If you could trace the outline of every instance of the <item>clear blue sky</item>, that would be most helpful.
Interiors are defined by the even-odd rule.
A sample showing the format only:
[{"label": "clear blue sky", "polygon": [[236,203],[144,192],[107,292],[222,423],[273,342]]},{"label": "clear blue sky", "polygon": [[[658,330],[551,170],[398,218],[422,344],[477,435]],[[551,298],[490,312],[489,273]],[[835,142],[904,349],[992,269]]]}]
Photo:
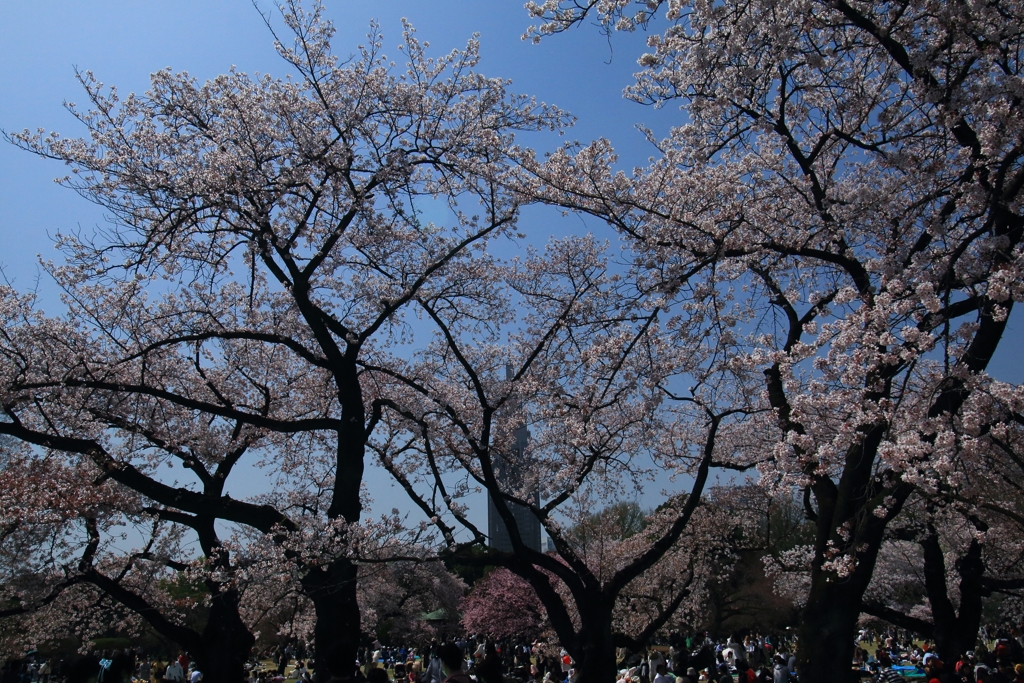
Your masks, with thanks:
[{"label": "clear blue sky", "polygon": [[[285,66],[273,50],[272,39],[250,0],[90,0],[86,2],[35,0],[6,3],[0,25],[0,127],[7,131],[41,127],[72,137],[82,133],[61,102],[82,99],[73,68],[92,70],[103,83],[117,85],[121,92],[147,90],[149,73],[164,67],[187,71],[202,80],[236,67],[242,71],[285,75]],[[344,56],[364,41],[371,19],[380,21],[388,54],[399,56],[394,48],[401,40],[401,18],[406,16],[438,53],[462,46],[475,31],[481,35],[482,73],[513,79],[513,89],[572,112],[580,120],[568,137],[585,141],[601,136],[612,139],[625,165],[642,164],[653,151],[634,128],[640,122],[663,134],[682,116],[670,106],[660,111],[623,100],[621,92],[630,81],[645,39],[643,34],[614,36],[610,44],[596,29],[581,29],[534,45],[519,38],[531,22],[519,0],[327,0],[328,16],[336,23],[335,52]],[[64,168],[0,143],[0,264],[19,290],[35,287],[37,254],[56,259],[49,235],[79,226],[87,230],[104,221],[101,211],[78,196],[51,182]],[[992,371],[1006,381],[1024,382],[1021,312],[1017,312]],[[368,481],[381,509],[402,497],[388,494],[387,481],[378,473],[371,473]],[[53,313],[58,307],[52,286],[43,278],[38,283],[45,307]],[[557,229],[535,224],[533,234],[550,234]],[[274,9],[266,0],[259,0],[263,11]]]}]

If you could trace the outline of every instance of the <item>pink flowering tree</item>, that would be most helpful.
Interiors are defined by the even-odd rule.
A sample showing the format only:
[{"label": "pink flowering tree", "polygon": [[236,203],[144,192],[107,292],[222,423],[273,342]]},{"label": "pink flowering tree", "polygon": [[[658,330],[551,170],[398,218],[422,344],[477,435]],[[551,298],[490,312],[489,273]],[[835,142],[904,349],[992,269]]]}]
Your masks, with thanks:
[{"label": "pink flowering tree", "polygon": [[862,609],[866,613],[917,633],[934,643],[936,651],[945,659],[951,660],[974,648],[982,618],[983,600],[993,592],[985,583],[992,580],[1009,578],[1018,572],[1002,575],[995,562],[986,562],[986,550],[997,552],[998,541],[994,535],[992,544],[985,543],[980,532],[988,526],[976,516],[973,521],[951,511],[927,511],[922,515],[906,515],[917,519],[899,520],[905,525],[889,530],[893,540],[884,544],[879,554],[879,565],[872,583],[865,595]]},{"label": "pink flowering tree", "polygon": [[[4,474],[17,478],[36,468],[50,468],[53,473],[29,488],[24,480],[9,489],[25,496],[40,515],[62,521],[63,549],[72,556],[50,554],[47,565],[20,572],[55,584],[50,594],[67,607],[66,589],[87,585],[189,651],[205,671],[227,681],[241,681],[255,637],[240,612],[239,565],[218,531],[218,522],[243,524],[267,534],[277,533],[282,542],[299,528],[287,515],[257,501],[237,500],[226,494],[234,469],[245,456],[266,455],[267,433],[239,422],[220,424],[172,401],[142,400],[131,391],[95,391],[69,382],[83,358],[100,367],[108,350],[69,320],[48,318],[35,310],[33,297],[20,297],[6,287],[0,293],[4,323],[0,343],[6,372],[3,387],[5,420],[0,420],[0,432],[39,449],[25,451],[18,464],[9,466]],[[202,632],[187,627],[180,606],[154,586],[177,577],[205,587],[207,618]],[[167,388],[186,378],[187,372],[167,353],[160,364],[149,364],[150,383]],[[141,528],[147,546],[126,556],[111,550],[119,524]],[[34,613],[34,624],[47,622],[46,600],[21,600],[16,612]],[[131,503],[114,508],[87,502],[101,491],[112,491]],[[224,385],[218,400],[242,399]],[[186,537],[194,538],[197,553],[179,548]],[[309,440],[294,444],[309,454],[317,452]],[[290,451],[279,440],[276,450],[286,459]],[[186,481],[173,479],[174,468],[180,468]],[[93,623],[103,625],[102,612],[96,612]]]},{"label": "pink flowering tree", "polygon": [[[109,611],[88,605],[109,605],[130,617],[126,624],[145,622],[164,637],[188,650],[204,670],[226,681],[243,680],[254,637],[239,611],[238,564],[217,528],[222,519],[264,527],[269,532],[286,518],[269,516],[262,505],[232,500],[223,494],[235,466],[244,455],[261,447],[259,433],[243,429],[222,431],[197,421],[188,431],[181,426],[195,415],[152,403],[147,406],[100,392],[83,392],[40,380],[53,376],[69,357],[87,357],[93,350],[72,327],[33,312],[30,299],[4,292],[5,314],[1,346],[12,383],[4,386],[6,420],[0,421],[0,432],[19,440],[19,457],[5,460],[3,471],[12,505],[4,507],[11,531],[2,541],[10,570],[18,573],[20,582],[38,588],[44,595],[10,597],[14,606],[3,614],[33,624],[25,630],[44,640],[63,619],[54,619],[53,611],[93,624],[78,631],[84,641],[121,619],[106,619]],[[189,628],[182,608],[159,586],[180,579],[205,587],[203,628]],[[196,475],[195,481],[170,481],[162,474],[176,465]],[[25,549],[22,528],[31,529],[34,549]],[[26,391],[16,385],[31,377],[37,389]],[[44,559],[39,565],[14,561],[20,556]],[[143,544],[127,554],[118,549],[126,542]]]},{"label": "pink flowering tree", "polygon": [[[332,27],[317,4],[308,12],[288,1],[283,14],[288,34],[274,43],[292,77],[282,79],[231,72],[203,84],[171,70],[157,71],[147,94],[122,96],[87,72],[79,74],[89,107],[70,108],[86,132],[83,140],[27,131],[10,138],[31,152],[66,163],[72,172],[60,181],[103,207],[114,222],[100,233],[60,236],[66,262],[51,271],[68,295],[68,326],[95,342],[90,352],[67,355],[60,372],[33,362],[4,367],[4,431],[42,446],[70,449],[67,439],[85,439],[84,447],[115,480],[140,482],[138,463],[104,453],[98,433],[76,434],[77,425],[45,419],[20,397],[32,392],[65,391],[47,409],[59,412],[61,402],[79,406],[88,394],[122,406],[135,420],[168,410],[181,433],[165,437],[177,442],[197,424],[222,435],[251,432],[274,435],[281,443],[308,438],[329,444],[329,473],[319,534],[319,558],[296,550],[304,593],[314,605],[317,669],[348,676],[360,634],[356,567],[345,547],[347,530],[360,522],[365,443],[375,429],[367,392],[373,385],[361,364],[412,334],[402,313],[413,301],[456,312],[463,302],[486,298],[486,259],[479,250],[489,242],[515,233],[517,199],[498,185],[515,132],[562,126],[562,114],[507,92],[505,82],[476,74],[477,43],[433,59],[408,27],[398,68],[385,54],[376,31],[350,62],[331,52]],[[265,532],[300,534],[283,510],[194,491],[160,490],[161,503],[194,515],[201,509]],[[216,477],[216,467],[187,456],[180,463],[198,477]],[[284,468],[294,467],[298,445],[281,456]]]},{"label": "pink flowering tree", "polygon": [[[931,502],[912,499],[904,513],[888,530],[887,538],[880,548],[875,572],[862,600],[861,612],[908,630],[933,643],[936,651],[945,659],[954,659],[975,646],[987,599],[998,593],[1005,600],[1016,602],[1024,585],[1019,568],[1020,555],[1020,529],[1001,520],[966,511],[953,504],[940,507]],[[766,571],[774,582],[776,592],[799,603],[806,600],[810,580],[809,561],[814,547],[799,546],[776,557],[766,558]]]},{"label": "pink flowering tree", "polygon": [[524,157],[525,187],[557,204],[603,217],[620,230],[637,250],[636,262],[679,307],[691,301],[717,321],[709,334],[742,347],[738,354],[722,356],[722,364],[760,376],[776,420],[761,436],[771,461],[762,465],[763,476],[804,490],[807,513],[817,525],[798,653],[801,675],[811,680],[844,680],[860,609],[887,529],[916,487],[956,478],[960,435],[1001,429],[1007,415],[975,411],[971,397],[994,386],[987,370],[1022,291],[1022,123],[1018,104],[1023,15],[1019,3],[951,4],[912,0],[895,5],[847,0],[742,3],[561,1],[529,4],[529,12],[541,22],[529,33],[538,39],[592,19],[608,31],[649,30],[648,47],[628,97],[654,104],[679,103],[684,116],[666,140],[656,141],[656,161],[631,175],[617,172],[608,143],[561,151],[542,163]]},{"label": "pink flowering tree", "polygon": [[[869,592],[864,611],[919,632],[934,640],[943,656],[950,658],[974,648],[985,599],[995,594],[1017,601],[1024,584],[1019,566],[1024,526],[1019,499],[1023,484],[1021,426],[1013,416],[1021,410],[1017,393],[1004,384],[993,382],[984,390],[974,392],[969,401],[974,415],[1003,416],[986,424],[962,424],[955,452],[957,471],[955,476],[923,482],[906,517],[895,522],[889,533],[895,544],[915,544],[918,558],[915,569],[929,606],[927,619],[910,619],[905,605],[880,600]],[[883,569],[872,585],[890,580],[893,572]]]},{"label": "pink flowering tree", "polygon": [[[0,542],[7,579],[3,617],[16,622],[18,630],[43,642],[60,636],[67,627],[85,642],[115,625],[127,632],[136,632],[142,623],[189,652],[204,673],[226,681],[241,681],[260,629],[305,639],[314,637],[315,613],[301,581],[326,558],[344,557],[359,566],[359,602],[364,614],[382,614],[383,608],[365,607],[373,577],[384,571],[392,574],[392,594],[401,575],[411,585],[406,596],[426,605],[432,595],[454,610],[460,586],[396,515],[387,516],[340,529],[323,511],[330,505],[330,458],[323,455],[322,439],[273,440],[274,433],[244,429],[220,430],[172,402],[147,404],[113,393],[69,389],[64,382],[35,382],[30,409],[23,405],[30,393],[8,385],[8,421],[0,423],[0,431],[17,437],[0,473],[4,486],[3,528],[8,531]],[[71,328],[33,312],[28,298],[16,298],[7,309],[21,313],[4,321],[3,350],[18,378],[38,380],[58,367],[67,348],[83,342]],[[245,457],[274,458],[275,492],[238,500],[225,493],[237,465]],[[163,587],[179,580],[202,587],[196,601],[181,603]],[[126,554],[116,548],[125,541],[123,527],[134,527],[145,545]],[[174,467],[194,474],[196,481],[168,482],[166,472]],[[225,539],[219,530],[224,521],[238,530]],[[198,628],[188,615],[197,609],[205,615]],[[25,443],[41,446],[41,451],[24,448]]]},{"label": "pink flowering tree", "polygon": [[528,582],[505,568],[497,568],[475,583],[471,591],[461,603],[461,624],[468,633],[479,634],[498,639],[516,637],[539,637],[547,628],[545,609]]},{"label": "pink flowering tree", "polygon": [[[13,448],[3,450],[0,471],[3,537],[0,543],[4,576],[2,618],[23,637],[20,643],[4,643],[8,648],[22,648],[25,637],[37,642],[57,641],[73,633],[86,649],[92,639],[115,627],[126,633],[136,633],[143,624],[190,652],[203,669],[231,681],[241,679],[254,640],[237,611],[237,590],[232,584],[230,557],[217,541],[213,517],[192,516],[154,508],[135,491],[109,479],[89,460],[71,463],[59,453],[37,454],[12,439]],[[179,579],[205,584],[208,600],[186,604],[174,599],[164,587]],[[190,625],[189,613],[198,609],[206,614],[201,629]],[[194,558],[183,546],[195,537],[204,554]],[[130,552],[122,550],[126,541],[142,543]]]}]

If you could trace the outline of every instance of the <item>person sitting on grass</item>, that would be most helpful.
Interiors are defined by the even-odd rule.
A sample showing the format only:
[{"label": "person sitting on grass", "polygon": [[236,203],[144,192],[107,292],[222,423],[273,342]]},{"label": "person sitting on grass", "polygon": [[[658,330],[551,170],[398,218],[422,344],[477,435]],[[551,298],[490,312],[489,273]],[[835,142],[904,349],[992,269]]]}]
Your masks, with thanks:
[{"label": "person sitting on grass", "polygon": [[898,672],[893,669],[893,663],[891,658],[885,650],[878,650],[877,659],[881,668],[874,680],[878,683],[903,683],[905,680]]}]

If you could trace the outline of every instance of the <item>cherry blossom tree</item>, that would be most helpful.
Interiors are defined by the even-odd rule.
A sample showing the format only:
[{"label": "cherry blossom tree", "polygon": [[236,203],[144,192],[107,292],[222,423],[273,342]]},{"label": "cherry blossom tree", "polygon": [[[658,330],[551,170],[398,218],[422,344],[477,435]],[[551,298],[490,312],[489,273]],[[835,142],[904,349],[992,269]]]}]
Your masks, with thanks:
[{"label": "cherry blossom tree", "polygon": [[[863,613],[889,622],[934,643],[935,650],[945,659],[954,659],[975,646],[986,600],[997,592],[1015,598],[1023,584],[1018,567],[1020,556],[1020,530],[1004,524],[993,526],[977,515],[952,506],[942,507],[912,499],[908,510],[889,528],[886,540],[879,550],[876,569],[861,605]],[[806,600],[810,574],[808,568],[813,546],[799,546],[780,557],[767,558],[766,569],[774,581],[776,592],[798,602]]]},{"label": "cherry blossom tree", "polygon": [[[862,609],[866,613],[917,633],[934,642],[936,651],[947,660],[951,660],[974,648],[982,618],[983,600],[992,592],[984,587],[985,563],[983,556],[983,545],[976,536],[978,530],[966,519],[947,520],[943,526],[934,517],[920,523],[893,530],[895,538],[909,541],[896,540],[883,546],[875,579],[866,593]],[[919,590],[909,590],[910,586],[898,586],[901,578]],[[918,602],[906,599],[917,594]],[[925,595],[920,596],[921,585]]]},{"label": "cherry blossom tree", "polygon": [[[241,681],[254,639],[242,622],[237,607],[237,592],[230,579],[231,561],[217,540],[213,518],[151,508],[138,493],[105,477],[102,471],[89,461],[70,463],[58,453],[39,454],[23,448],[4,454],[0,475],[3,487],[2,523],[5,533],[0,545],[4,575],[2,618],[16,623],[18,632],[38,642],[56,641],[74,633],[87,648],[91,640],[113,628],[135,634],[144,622],[162,636],[186,649],[206,672],[228,681]],[[178,578],[204,586],[208,599],[205,603],[181,603],[165,589]],[[194,559],[184,547],[189,531],[198,538],[203,555]],[[189,625],[191,611],[202,610],[205,618],[199,631]],[[126,553],[121,547],[138,539],[143,545]]]},{"label": "cherry blossom tree", "polygon": [[497,568],[475,583],[471,591],[461,604],[462,622],[465,631],[498,639],[516,637],[538,637],[546,630],[546,617],[544,609],[535,592],[528,582],[507,569]]},{"label": "cherry blossom tree", "polygon": [[[995,381],[990,388],[975,392],[970,400],[974,413],[1003,417],[985,424],[962,424],[958,430],[958,442],[953,453],[958,465],[955,477],[930,481],[916,493],[911,510],[888,532],[896,543],[915,544],[919,558],[914,572],[920,579],[929,607],[927,618],[911,619],[903,605],[882,603],[875,594],[864,604],[865,611],[921,633],[932,639],[947,660],[975,647],[985,599],[996,593],[1016,598],[1024,585],[1019,568],[1024,530],[1019,509],[1019,493],[1022,482],[1020,426],[1013,415],[1020,410],[1005,400],[1014,394]],[[882,570],[881,577],[891,577],[893,572]]]},{"label": "cherry blossom tree", "polygon": [[720,563],[713,571],[713,577],[707,589],[706,607],[700,612],[703,618],[689,625],[689,631],[708,631],[713,639],[749,629],[764,633],[780,632],[795,623],[796,610],[790,595],[775,590],[774,581],[765,570],[765,558],[772,558],[796,546],[807,543],[809,530],[799,501],[791,496],[778,495],[753,479],[714,487],[710,493],[716,509],[727,511],[734,521],[731,529],[721,532],[727,536],[726,550]]},{"label": "cherry blossom tree", "polygon": [[[0,612],[7,625],[16,624],[19,630],[43,642],[54,629],[38,627],[55,621],[51,612],[65,613],[63,637],[70,631],[88,643],[96,623],[122,621],[105,610],[101,600],[96,605],[97,591],[89,586],[85,575],[98,557],[102,557],[110,542],[110,531],[126,518],[121,514],[137,507],[131,497],[122,495],[111,486],[79,487],[71,468],[62,467],[59,460],[33,457],[31,452],[16,440],[4,439],[0,452],[0,482],[2,486],[2,538],[0,542],[0,563],[4,608]],[[5,652],[13,656],[21,654],[22,643],[4,642]],[[102,534],[108,542],[106,548],[99,547]],[[36,617],[43,611],[50,619]]]},{"label": "cherry blossom tree", "polygon": [[[1000,382],[991,382],[988,387],[971,395],[972,413],[1001,417],[986,424],[964,424],[959,427],[956,447],[951,453],[957,465],[954,477],[924,479],[890,528],[879,552],[878,566],[863,599],[862,611],[934,640],[937,651],[949,660],[975,647],[985,601],[996,593],[1015,602],[1023,585],[1018,567],[1021,557],[1022,520],[1019,505],[1022,476],[1020,449],[1020,426],[1014,417],[1013,390]],[[809,561],[798,559],[810,552],[810,547],[794,549],[789,556],[768,561],[778,590],[797,600],[806,599]]]},{"label": "cherry blossom tree", "polygon": [[763,389],[776,415],[775,428],[762,434],[772,462],[761,467],[765,478],[804,489],[807,513],[817,525],[799,652],[801,674],[811,680],[844,680],[858,617],[888,527],[917,486],[930,486],[957,475],[955,447],[961,434],[1002,430],[1006,416],[974,411],[976,392],[1017,392],[1017,387],[999,387],[985,372],[1004,334],[1013,303],[1020,298],[1022,257],[1020,71],[1022,12],[1019,3],[850,2],[715,3],[551,0],[528,8],[542,23],[528,33],[538,39],[593,18],[605,31],[651,29],[636,81],[626,95],[656,105],[678,101],[685,116],[665,141],[653,139],[659,157],[632,175],[615,172],[613,151],[606,142],[561,151],[541,163],[524,154],[524,191],[606,219],[632,241],[640,265],[659,278],[668,304],[713,311],[717,323],[708,332],[744,349],[735,356],[722,354],[722,368],[740,365],[763,376]]},{"label": "cherry blossom tree", "polygon": [[[161,504],[195,515],[200,509],[268,533],[301,533],[280,509],[187,490],[165,490],[138,478],[138,467],[99,448],[98,440],[71,433],[69,425],[18,415],[33,408],[24,395],[51,389],[91,396],[140,409],[130,414],[144,417],[147,410],[176,412],[183,431],[198,422],[217,433],[276,433],[282,442],[305,435],[330,442],[331,465],[321,558],[293,552],[302,562],[302,588],[316,610],[317,669],[347,677],[358,643],[357,568],[344,548],[347,531],[360,520],[364,444],[373,430],[361,362],[412,334],[401,313],[413,301],[452,311],[488,293],[479,274],[488,264],[481,250],[491,240],[514,233],[518,204],[497,182],[515,131],[560,127],[563,114],[507,92],[505,82],[476,74],[477,42],[435,59],[407,28],[402,46],[404,71],[387,59],[375,29],[353,59],[343,63],[329,49],[333,30],[318,4],[308,11],[288,1],[283,17],[292,38],[275,43],[293,77],[283,79],[232,72],[202,84],[167,69],[154,74],[148,93],[123,97],[87,72],[79,74],[90,109],[68,106],[87,131],[85,140],[27,131],[10,137],[17,145],[71,167],[62,182],[105,208],[113,223],[97,233],[60,236],[67,263],[51,270],[67,294],[69,325],[100,348],[66,358],[59,374],[32,360],[5,374],[4,431],[45,447],[88,451],[117,481],[140,483]],[[181,463],[197,477],[218,475],[199,460],[184,456]]]},{"label": "cherry blossom tree", "polygon": [[[67,552],[80,552],[78,559],[51,555],[47,566],[21,573],[54,584],[50,594],[67,605],[64,589],[88,584],[145,620],[159,633],[190,651],[205,670],[225,680],[240,681],[255,638],[240,613],[237,569],[229,547],[222,541],[216,525],[223,520],[250,525],[266,532],[296,524],[270,506],[231,499],[225,492],[229,477],[244,455],[262,449],[265,434],[237,421],[229,428],[172,402],[143,401],[124,393],[69,387],[67,380],[87,357],[99,367],[105,354],[99,345],[66,320],[47,318],[33,308],[33,297],[20,297],[7,288],[0,293],[5,317],[0,347],[7,371],[3,388],[5,420],[0,422],[0,432],[43,449],[42,459],[29,457],[5,470],[16,478],[47,462],[54,473],[31,488],[24,479],[10,489],[32,491],[32,503],[42,514],[63,520],[66,525],[84,525],[77,533],[64,529]],[[136,527],[154,524],[146,549],[127,555],[98,550],[110,545],[103,532],[125,524],[88,502],[91,489],[106,482],[132,505],[118,508]],[[207,615],[202,633],[186,627],[180,606],[153,586],[178,574],[205,588],[209,599],[202,607]],[[165,387],[186,377],[171,364],[149,367],[150,381]],[[17,612],[34,611],[36,623],[46,622],[45,600],[21,600]],[[165,473],[176,464],[196,479],[191,482],[166,481]],[[199,555],[168,544],[173,540],[182,543],[184,529],[196,539]],[[100,612],[95,612],[94,623],[103,625]],[[151,548],[159,541],[160,553]]]},{"label": "cherry blossom tree", "polygon": [[[486,489],[510,534],[512,553],[491,550],[466,556],[465,560],[505,567],[529,582],[538,595],[558,639],[575,660],[581,681],[613,678],[615,647],[640,648],[684,607],[699,605],[712,553],[729,516],[716,517],[702,508],[704,488],[714,467],[749,468],[756,464],[761,444],[742,428],[771,415],[741,377],[728,384],[710,377],[704,393],[676,394],[678,378],[702,372],[712,350],[698,341],[685,352],[665,342],[660,306],[614,267],[605,246],[592,237],[554,240],[545,251],[494,265],[492,290],[508,302],[455,318],[451,312],[424,305],[424,312],[436,328],[436,342],[387,373],[394,385],[379,402],[382,427],[371,444],[383,464],[442,533],[452,553],[487,543],[487,535],[466,515],[465,495]],[[622,539],[604,533],[581,544],[570,530],[596,510],[652,485],[660,487],[670,477],[686,478],[687,495],[671,495],[643,532]],[[529,547],[511,510],[514,503],[533,514],[553,541],[557,557]],[[531,432],[527,453],[513,453],[516,432],[525,424]],[[519,463],[516,477],[501,476],[499,468],[510,461]],[[721,411],[716,403],[728,398],[729,408]]]},{"label": "cherry blossom tree", "polygon": [[[407,555],[408,537],[400,537],[401,521],[389,518],[343,530],[328,516],[332,489],[330,440],[314,432],[283,440],[278,433],[249,426],[244,421],[223,422],[171,400],[138,396],[139,391],[97,390],[67,381],[81,359],[89,356],[97,368],[103,353],[99,345],[62,319],[47,318],[33,308],[33,297],[20,297],[6,289],[2,352],[10,372],[4,387],[6,421],[0,421],[0,432],[47,449],[47,462],[62,462],[64,476],[43,479],[53,488],[42,498],[33,492],[27,466],[8,467],[12,489],[24,492],[44,514],[71,515],[71,521],[85,520],[90,540],[75,569],[21,571],[35,587],[63,578],[50,593],[68,610],[68,588],[88,584],[144,617],[159,633],[191,652],[204,671],[223,680],[241,681],[255,639],[253,632],[280,603],[282,592],[267,589],[287,584],[286,595],[299,589],[304,575],[334,557],[368,557],[377,562],[389,556]],[[128,558],[126,565],[96,569],[94,544],[100,541],[94,513],[88,504],[75,502],[88,492],[84,482],[112,480],[134,497],[133,514],[175,524],[196,534],[201,555],[167,549],[150,571],[167,566],[207,589],[206,618],[203,634],[184,628],[179,605],[172,605],[167,597],[131,588],[138,571],[129,571],[157,558],[149,551]],[[257,365],[253,369],[234,364],[232,372],[216,373],[207,367],[205,386],[222,408],[265,401],[270,377],[282,400],[301,412],[308,410],[308,403],[287,392],[293,380],[286,368],[259,354],[247,357]],[[241,461],[258,459],[273,462],[274,494],[238,500],[225,493]],[[161,367],[153,363],[147,370],[150,384],[166,388],[187,378],[191,360],[163,353]],[[219,521],[242,525],[250,531],[225,543],[216,528]],[[190,481],[167,481],[174,466],[195,477]],[[16,611],[34,611],[34,624],[46,624],[49,611],[25,608]],[[263,414],[284,417],[272,404],[263,402]],[[109,625],[94,611],[93,625]],[[82,601],[95,600],[94,591],[83,593]],[[152,588],[156,578],[143,583]]]},{"label": "cherry blossom tree", "polygon": [[[395,577],[420,578],[409,594],[424,604],[432,597],[454,609],[461,585],[446,573],[436,574],[441,562],[406,533],[402,519],[392,516],[346,528],[341,549],[337,527],[325,513],[331,501],[329,462],[318,439],[303,438],[294,443],[271,438],[273,453],[264,442],[276,434],[242,427],[220,431],[200,414],[175,405],[145,404],[117,393],[67,388],[64,382],[38,382],[44,374],[55,371],[80,340],[69,327],[33,312],[30,298],[15,298],[9,310],[21,312],[5,321],[3,351],[21,381],[33,376],[35,388],[30,392],[7,389],[9,422],[0,422],[0,430],[47,449],[45,457],[11,457],[5,467],[9,534],[0,548],[10,560],[9,602],[17,605],[1,615],[19,618],[21,630],[47,640],[69,624],[86,640],[116,623],[136,631],[141,620],[189,652],[205,673],[227,681],[242,681],[258,629],[269,627],[291,637],[311,638],[315,620],[301,581],[305,574],[342,553],[351,561],[359,559],[362,577],[383,566]],[[245,455],[275,459],[278,490],[242,501],[225,494],[230,475]],[[154,525],[146,548],[124,555],[108,548],[118,540],[103,537],[128,522]],[[199,603],[182,604],[160,588],[177,579],[206,589]],[[165,482],[161,469],[176,465],[196,475],[198,485]],[[222,539],[216,524],[222,520],[243,526],[229,539]],[[365,604],[373,591],[362,584],[359,599],[365,615],[383,612]],[[182,548],[186,528],[198,540],[198,556]],[[204,612],[201,630],[188,627],[188,613],[198,608]],[[415,568],[400,572],[384,563],[400,555]],[[40,548],[49,560],[37,566],[20,559],[38,557]],[[197,423],[189,430],[182,429],[190,418]],[[110,501],[125,500],[113,511]],[[46,336],[60,331],[59,342]]]}]

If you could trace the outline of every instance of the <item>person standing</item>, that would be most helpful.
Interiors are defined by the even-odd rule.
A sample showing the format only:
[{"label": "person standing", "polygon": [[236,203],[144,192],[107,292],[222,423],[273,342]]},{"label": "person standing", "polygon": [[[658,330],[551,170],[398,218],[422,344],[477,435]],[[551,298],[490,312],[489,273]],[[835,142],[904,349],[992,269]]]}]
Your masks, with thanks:
[{"label": "person standing", "polygon": [[442,669],[442,663],[437,653],[432,647],[430,654],[430,659],[426,670],[422,679],[423,683],[442,683],[444,676]]},{"label": "person standing", "polygon": [[649,669],[651,676],[656,677],[659,664],[660,665],[666,665],[666,673],[667,671],[667,661],[663,653],[659,650],[652,650],[649,655],[648,660]]},{"label": "person standing", "polygon": [[779,654],[774,657],[773,678],[773,683],[790,683],[791,679],[788,665],[784,656]]},{"label": "person standing", "polygon": [[184,670],[179,660],[171,660],[171,661],[166,668],[164,676],[166,681],[169,683],[185,683],[185,675]]},{"label": "person standing", "polygon": [[445,677],[442,683],[473,683],[472,679],[464,671],[465,662],[463,658],[463,650],[453,643],[448,643],[441,646],[438,651],[438,654]]},{"label": "person standing", "polygon": [[733,651],[734,662],[732,666],[738,666],[739,662],[747,660],[747,652],[741,638],[735,633],[732,638],[730,638],[727,644],[727,648]]}]

